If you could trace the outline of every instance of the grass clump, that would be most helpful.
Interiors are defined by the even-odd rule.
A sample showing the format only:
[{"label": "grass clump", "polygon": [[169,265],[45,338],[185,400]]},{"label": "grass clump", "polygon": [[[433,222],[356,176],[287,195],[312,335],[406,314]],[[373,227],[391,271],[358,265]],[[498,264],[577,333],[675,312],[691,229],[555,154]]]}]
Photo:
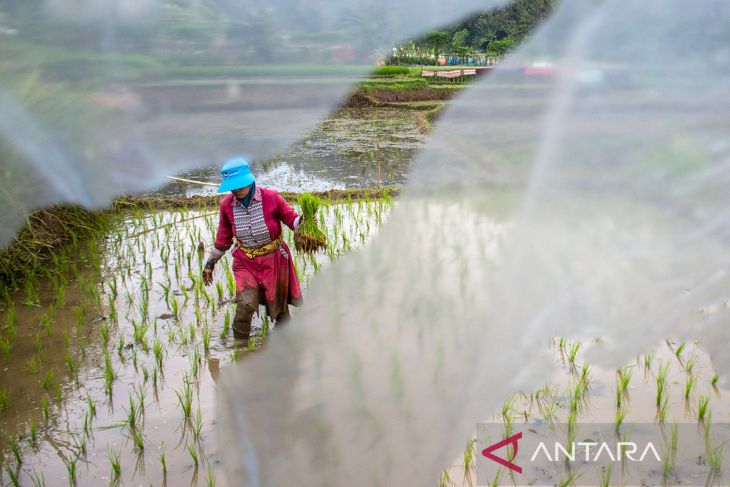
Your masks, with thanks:
[{"label": "grass clump", "polygon": [[298,202],[302,210],[302,215],[300,224],[295,231],[294,235],[294,239],[296,250],[311,253],[327,247],[327,239],[325,235],[314,220],[314,218],[322,204],[321,200],[309,193],[303,193],[299,198]]}]

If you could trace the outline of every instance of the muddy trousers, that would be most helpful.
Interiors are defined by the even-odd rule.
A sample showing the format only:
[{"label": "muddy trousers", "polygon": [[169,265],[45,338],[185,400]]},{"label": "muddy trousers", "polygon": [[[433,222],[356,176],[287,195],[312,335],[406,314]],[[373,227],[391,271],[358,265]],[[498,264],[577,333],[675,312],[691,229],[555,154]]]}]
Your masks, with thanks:
[{"label": "muddy trousers", "polygon": [[[233,322],[233,332],[235,338],[244,339],[248,339],[250,335],[252,318],[259,308],[261,302],[266,302],[262,288],[257,289],[248,288],[236,294],[236,313]],[[290,316],[287,306],[286,309],[281,311],[276,317],[271,317],[278,323],[288,320]]]}]

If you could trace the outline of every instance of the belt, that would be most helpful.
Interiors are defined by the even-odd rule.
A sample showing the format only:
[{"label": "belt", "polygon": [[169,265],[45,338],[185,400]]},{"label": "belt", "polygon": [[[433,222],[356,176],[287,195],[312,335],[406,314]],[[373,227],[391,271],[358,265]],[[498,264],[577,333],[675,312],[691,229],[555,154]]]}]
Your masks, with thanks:
[{"label": "belt", "polygon": [[244,252],[245,255],[250,259],[252,259],[259,256],[266,255],[275,251],[276,251],[281,244],[283,240],[283,231],[276,239],[269,243],[258,247],[244,247],[240,241],[236,241],[236,248]]}]

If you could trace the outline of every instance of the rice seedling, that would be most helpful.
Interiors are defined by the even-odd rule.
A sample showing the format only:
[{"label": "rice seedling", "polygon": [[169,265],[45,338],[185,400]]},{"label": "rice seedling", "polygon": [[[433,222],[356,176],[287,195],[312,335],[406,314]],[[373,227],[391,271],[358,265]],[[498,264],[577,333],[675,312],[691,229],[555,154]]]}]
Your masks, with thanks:
[{"label": "rice seedling", "polygon": [[87,449],[86,436],[80,436],[69,431],[69,435],[72,437],[74,446],[77,452],[77,459],[79,456],[86,457],[87,453]]},{"label": "rice seedling", "polygon": [[570,347],[568,354],[568,361],[571,369],[574,369],[576,365],[576,358],[579,351],[581,347],[581,342],[573,342]]},{"label": "rice seedling", "polygon": [[125,422],[123,423],[128,429],[133,430],[137,428],[141,413],[140,409],[133,399],[131,394],[128,399],[129,407],[125,411],[127,416]]},{"label": "rice seedling", "polygon": [[662,402],[658,409],[658,418],[660,423],[663,424],[665,423],[669,410],[669,401],[668,396],[664,395]]},{"label": "rice seedling", "polygon": [[117,481],[121,475],[121,469],[120,452],[113,450],[110,447],[107,451],[107,455],[111,466],[112,473],[111,478],[112,476],[113,481]]},{"label": "rice seedling", "polygon": [[590,390],[591,374],[591,368],[589,364],[586,363],[582,365],[581,369],[579,382],[582,384],[583,389],[587,392]]},{"label": "rice seedling", "polygon": [[22,464],[23,460],[20,448],[15,438],[14,437],[11,441],[10,445],[10,449],[18,465]]},{"label": "rice seedling", "polygon": [[16,332],[17,318],[17,311],[14,304],[12,303],[8,307],[5,326],[5,332],[11,337],[15,337]]},{"label": "rice seedling", "polygon": [[86,321],[86,311],[85,306],[79,305],[72,308],[74,312],[76,320],[75,321],[77,329],[84,325]]},{"label": "rice seedling", "polygon": [[55,314],[55,308],[52,304],[49,308],[49,314],[41,318],[39,322],[39,325],[44,332],[47,337],[51,335],[51,327],[52,321],[51,314]]},{"label": "rice seedling", "polygon": [[196,336],[196,331],[195,327],[193,323],[189,323],[188,326],[188,338],[191,343],[195,342]]},{"label": "rice seedling", "polygon": [[171,307],[171,312],[176,319],[179,319],[180,315],[180,309],[178,301],[176,296],[173,296],[170,301]]},{"label": "rice seedling", "polygon": [[219,302],[223,302],[224,296],[224,290],[223,285],[221,281],[217,281],[215,285],[218,299]]},{"label": "rice seedling", "polygon": [[678,445],[678,424],[674,423],[671,427],[670,436],[668,447],[671,455],[676,458],[677,449]]},{"label": "rice seedling", "polygon": [[209,487],[215,487],[216,483],[216,479],[215,474],[213,467],[209,463],[208,467],[208,471],[206,479],[206,485]]},{"label": "rice seedling", "polygon": [[39,372],[39,364],[37,359],[35,355],[26,361],[26,367],[31,374],[36,376]]},{"label": "rice seedling", "polygon": [[474,448],[476,443],[476,439],[471,439],[467,441],[467,443],[463,455],[464,481],[468,481],[469,485],[472,485],[472,471],[475,467],[474,463],[475,459],[474,453],[476,452]]},{"label": "rice seedling", "polygon": [[2,412],[8,409],[9,403],[9,399],[8,392],[7,388],[3,387],[0,391],[0,412]]},{"label": "rice seedling", "polygon": [[102,344],[107,345],[109,341],[110,336],[109,335],[109,326],[107,322],[102,322],[100,326],[100,332],[102,339]]},{"label": "rice seedling", "polygon": [[141,429],[136,428],[131,430],[134,447],[135,451],[139,452],[143,452],[145,448],[144,438]]},{"label": "rice seedling", "polygon": [[149,350],[149,347],[146,336],[148,331],[150,327],[150,323],[147,321],[142,322],[138,324],[132,319],[131,323],[133,327],[133,335],[135,342],[139,344],[145,352]]},{"label": "rice seedling", "polygon": [[196,470],[197,470],[199,463],[199,461],[197,451],[194,444],[187,444],[187,449],[193,461],[193,464]]},{"label": "rice seedling", "polygon": [[207,325],[202,328],[202,336],[204,351],[206,355],[208,354],[210,350],[210,346],[211,334],[209,327]]},{"label": "rice seedling", "polygon": [[[117,355],[121,358],[123,359],[123,354],[125,347],[125,339],[123,334],[120,334],[119,337],[117,347]],[[108,353],[108,350],[106,350],[106,353]]]},{"label": "rice seedling", "polygon": [[693,354],[686,361],[684,365],[684,369],[687,374],[689,375],[693,375],[694,367],[696,366],[697,360],[697,356]]},{"label": "rice seedling", "polygon": [[707,460],[712,470],[712,474],[716,476],[721,473],[722,465],[724,458],[723,451],[724,453],[724,444],[713,448],[708,448],[708,451],[706,452]]},{"label": "rice seedling", "polygon": [[618,406],[616,409],[614,424],[615,430],[618,433],[623,422],[626,414],[624,407]]},{"label": "rice seedling", "polygon": [[29,435],[31,440],[31,444],[34,446],[38,445],[37,444],[37,438],[38,428],[36,423],[34,419],[32,417],[30,420],[29,431]]},{"label": "rice seedling", "polygon": [[8,337],[4,336],[0,336],[0,351],[8,360],[12,354],[13,344],[13,340]]},{"label": "rice seedling", "polygon": [[162,368],[163,364],[164,356],[164,350],[162,342],[158,339],[155,339],[153,346],[153,351],[156,363],[159,368]]},{"label": "rice seedling", "polygon": [[118,287],[117,283],[115,279],[111,279],[107,284],[108,289],[108,293],[114,298],[116,298],[118,294]]},{"label": "rice seedling", "polygon": [[138,409],[143,416],[145,412],[145,402],[147,394],[147,389],[141,384],[136,384],[134,388],[134,392],[138,402]]},{"label": "rice seedling", "polygon": [[223,340],[227,338],[231,322],[231,318],[228,310],[226,310],[224,317],[223,327],[222,330],[220,334],[220,339]]},{"label": "rice seedling", "polygon": [[193,434],[195,441],[199,441],[201,436],[203,423],[202,418],[202,412],[199,408],[195,417],[195,421],[193,427]]},{"label": "rice seedling", "polygon": [[93,432],[92,421],[93,421],[89,412],[87,411],[84,415],[83,427],[83,431],[86,436],[91,437]]},{"label": "rice seedling", "polygon": [[19,487],[20,486],[20,482],[16,472],[7,465],[5,467],[6,474],[7,473],[12,485],[15,487]]},{"label": "rice seedling", "polygon": [[78,368],[76,364],[75,360],[72,354],[67,352],[65,355],[65,363],[70,374],[72,378],[72,380],[78,382]]},{"label": "rice seedling", "polygon": [[708,408],[710,397],[706,395],[700,394],[698,400],[698,409],[697,407],[698,421],[701,422],[705,421],[708,414]]},{"label": "rice seedling", "polygon": [[72,485],[76,485],[77,481],[77,465],[78,457],[73,457],[68,459],[63,459],[69,478],[69,483]]},{"label": "rice seedling", "polygon": [[183,380],[183,385],[180,389],[175,391],[177,396],[179,405],[182,411],[184,419],[190,419],[191,415],[192,408],[193,396],[192,388],[190,384],[189,378],[186,376]]},{"label": "rice seedling", "polygon": [[451,479],[447,469],[443,469],[441,473],[439,480],[438,487],[452,487],[456,485],[454,481]]},{"label": "rice seedling", "polygon": [[299,196],[298,203],[302,210],[302,214],[301,221],[294,233],[294,237],[295,247],[297,251],[311,253],[327,247],[327,237],[317,225],[314,218],[322,204],[320,199],[308,193],[305,193]]},{"label": "rice seedling", "polygon": [[39,361],[41,363],[45,361],[45,348],[41,340],[40,332],[36,332],[34,335],[34,343]]},{"label": "rice seedling", "polygon": [[34,467],[33,471],[29,472],[28,474],[32,482],[34,487],[44,487],[45,485],[45,479],[42,473],[39,476]]},{"label": "rice seedling", "polygon": [[115,381],[116,375],[111,360],[108,349],[104,349],[104,371],[105,385],[105,389],[108,395],[111,395],[114,379]]},{"label": "rice seedling", "polygon": [[675,355],[680,361],[682,360],[682,356],[681,355],[684,350],[686,346],[686,344],[685,342],[681,342],[677,347],[675,350]]},{"label": "rice seedling", "polygon": [[49,369],[44,377],[41,382],[41,386],[44,390],[48,390],[53,384],[53,370]]},{"label": "rice seedling", "polygon": [[655,378],[657,387],[656,402],[657,409],[662,405],[663,399],[666,393],[668,371],[669,367],[669,363],[663,363],[660,361],[659,369]]},{"label": "rice seedling", "polygon": [[686,379],[685,384],[684,394],[685,400],[688,400],[690,395],[696,384],[696,376],[692,375],[688,375]]},{"label": "rice seedling", "polygon": [[670,449],[666,449],[662,455],[662,474],[665,481],[668,479],[674,467],[675,458]]},{"label": "rice seedling", "polygon": [[566,477],[559,480],[557,484],[558,487],[567,487],[575,485],[575,481],[579,476],[577,470],[571,470]]},{"label": "rice seedling", "polygon": [[617,407],[621,406],[620,396],[628,400],[630,396],[629,393],[628,388],[632,377],[633,371],[630,366],[621,369],[617,369],[617,398],[620,398],[617,402]]},{"label": "rice seedling", "polygon": [[190,376],[194,379],[197,379],[199,375],[199,370],[201,362],[202,364],[202,359],[200,353],[196,347],[190,355],[191,372]]},{"label": "rice seedling", "polygon": [[715,373],[712,377],[710,383],[711,381],[711,386],[716,389],[720,378],[719,374]]},{"label": "rice seedling", "polygon": [[570,434],[574,434],[575,430],[575,426],[577,421],[577,412],[573,410],[569,410],[567,419],[566,424],[568,433]]},{"label": "rice seedling", "polygon": [[43,419],[47,421],[49,417],[49,407],[47,397],[43,396],[41,400],[41,408]]},{"label": "rice seedling", "polygon": [[163,478],[166,477],[167,471],[167,466],[165,452],[164,447],[164,443],[162,446],[162,451],[160,455],[160,462],[162,470]]},{"label": "rice seedling", "polygon": [[40,306],[40,296],[38,291],[37,282],[34,278],[29,278],[24,280],[24,289],[25,297],[22,303],[29,307],[35,307]]}]

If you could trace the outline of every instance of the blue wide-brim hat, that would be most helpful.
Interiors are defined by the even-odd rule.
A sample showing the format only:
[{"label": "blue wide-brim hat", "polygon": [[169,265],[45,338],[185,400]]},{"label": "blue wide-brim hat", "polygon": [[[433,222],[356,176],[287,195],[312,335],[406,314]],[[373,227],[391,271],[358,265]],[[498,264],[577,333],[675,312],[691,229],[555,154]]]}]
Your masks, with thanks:
[{"label": "blue wide-brim hat", "polygon": [[240,189],[250,185],[256,181],[252,173],[249,165],[245,159],[241,158],[234,158],[227,161],[221,169],[222,181],[218,189],[219,193]]}]

